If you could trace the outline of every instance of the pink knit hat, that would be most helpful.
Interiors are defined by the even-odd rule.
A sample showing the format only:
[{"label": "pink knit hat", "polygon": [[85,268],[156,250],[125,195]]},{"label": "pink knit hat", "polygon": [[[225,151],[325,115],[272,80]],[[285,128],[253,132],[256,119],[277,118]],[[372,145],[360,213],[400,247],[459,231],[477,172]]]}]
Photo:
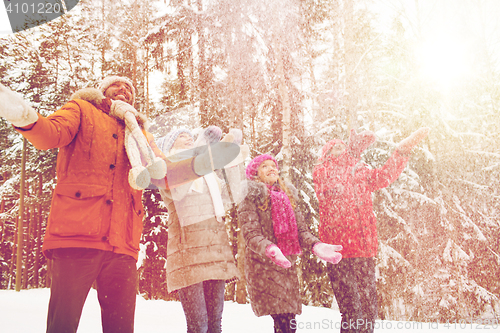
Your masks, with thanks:
[{"label": "pink knit hat", "polygon": [[273,160],[275,163],[277,168],[278,168],[278,164],[274,157],[268,154],[262,154],[252,159],[246,168],[246,177],[251,180],[257,175],[258,169],[258,168],[261,164],[263,162],[267,160]]}]

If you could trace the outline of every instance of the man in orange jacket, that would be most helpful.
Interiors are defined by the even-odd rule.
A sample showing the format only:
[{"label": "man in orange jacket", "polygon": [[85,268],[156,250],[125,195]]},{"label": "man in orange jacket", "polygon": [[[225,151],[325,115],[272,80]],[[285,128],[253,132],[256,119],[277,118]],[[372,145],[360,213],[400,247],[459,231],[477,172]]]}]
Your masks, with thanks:
[{"label": "man in orange jacket", "polygon": [[[128,174],[131,167],[124,144],[125,138],[125,123],[109,114],[111,109],[124,101],[131,109],[135,100],[135,89],[131,81],[124,77],[110,76],[103,80],[98,89],[87,90],[84,94],[78,94],[60,109],[47,117],[41,116],[25,103],[21,97],[0,84],[0,116],[11,122],[17,131],[25,137],[37,148],[42,150],[59,148],[57,163],[57,184],[54,190],[42,251],[52,262],[52,281],[47,323],[47,333],[76,332],[84,303],[92,284],[96,281],[99,302],[101,307],[103,332],[133,332],[137,279],[136,264],[143,225],[142,191],[132,188],[129,183]],[[239,152],[225,146],[211,149],[212,161],[207,162],[207,154],[185,157],[173,163],[165,159],[167,167],[167,178],[155,182],[157,186],[169,188],[197,178],[230,162]],[[143,129],[149,143],[156,155],[165,158],[154,143],[152,136]]]}]

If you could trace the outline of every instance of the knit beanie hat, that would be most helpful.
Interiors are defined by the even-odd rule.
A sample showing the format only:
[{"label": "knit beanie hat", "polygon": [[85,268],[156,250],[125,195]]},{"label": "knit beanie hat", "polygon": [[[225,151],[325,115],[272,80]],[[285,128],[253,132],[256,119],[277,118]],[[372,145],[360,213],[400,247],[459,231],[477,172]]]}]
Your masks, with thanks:
[{"label": "knit beanie hat", "polygon": [[190,135],[193,139],[193,135],[188,129],[184,128],[179,128],[181,129],[177,129],[170,132],[165,136],[157,140],[157,145],[160,150],[166,155],[168,155],[178,137],[181,133],[186,133]]},{"label": "knit beanie hat", "polygon": [[117,82],[122,82],[128,85],[129,86],[132,93],[132,99],[131,104],[132,106],[135,102],[135,89],[133,85],[131,80],[125,77],[117,76],[109,76],[105,78],[102,81],[99,86],[99,90],[104,94],[107,89],[113,84]]},{"label": "knit beanie hat", "polygon": [[258,168],[261,164],[263,162],[267,160],[273,160],[275,163],[277,168],[278,168],[278,164],[274,157],[268,154],[262,154],[252,159],[248,165],[245,170],[247,179],[253,180],[253,178],[257,175],[258,169]]}]

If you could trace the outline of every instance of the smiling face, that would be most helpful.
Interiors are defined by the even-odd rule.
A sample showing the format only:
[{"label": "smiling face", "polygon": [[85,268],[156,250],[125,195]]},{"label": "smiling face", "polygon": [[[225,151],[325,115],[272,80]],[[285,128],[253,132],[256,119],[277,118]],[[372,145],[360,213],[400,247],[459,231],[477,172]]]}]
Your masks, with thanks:
[{"label": "smiling face", "polygon": [[125,102],[130,104],[132,103],[132,99],[133,97],[131,89],[129,85],[123,82],[119,81],[117,81],[109,86],[104,93],[105,97],[107,97],[113,100],[121,100]]},{"label": "smiling face", "polygon": [[177,138],[172,147],[172,148],[179,149],[187,149],[192,148],[193,144],[193,139],[188,133],[182,132],[184,133],[179,134]]},{"label": "smiling face", "polygon": [[337,157],[341,155],[346,149],[346,145],[340,142],[336,142],[332,147],[327,154],[328,156],[332,155],[331,156]]},{"label": "smiling face", "polygon": [[278,179],[279,175],[278,170],[274,161],[272,160],[264,160],[266,161],[262,162],[258,168],[257,173],[257,177],[264,183],[268,185],[271,185],[275,183]]}]

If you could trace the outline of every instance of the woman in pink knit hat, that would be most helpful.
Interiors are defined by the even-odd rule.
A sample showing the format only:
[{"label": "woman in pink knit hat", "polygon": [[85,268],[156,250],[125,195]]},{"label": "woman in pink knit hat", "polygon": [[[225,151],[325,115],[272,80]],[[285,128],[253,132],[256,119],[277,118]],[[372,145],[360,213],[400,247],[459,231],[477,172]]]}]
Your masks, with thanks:
[{"label": "woman in pink knit hat", "polygon": [[246,247],[245,270],[248,291],[253,311],[258,316],[271,315],[274,321],[275,332],[296,332],[295,315],[301,313],[301,300],[296,268],[294,264],[297,257],[302,253],[302,249],[310,250],[320,258],[334,264],[338,263],[342,257],[339,252],[343,247],[322,243],[310,233],[303,216],[297,207],[298,193],[293,185],[285,183],[279,176],[278,165],[274,157],[265,153],[253,159],[246,168],[247,184],[247,195],[237,208]]}]

